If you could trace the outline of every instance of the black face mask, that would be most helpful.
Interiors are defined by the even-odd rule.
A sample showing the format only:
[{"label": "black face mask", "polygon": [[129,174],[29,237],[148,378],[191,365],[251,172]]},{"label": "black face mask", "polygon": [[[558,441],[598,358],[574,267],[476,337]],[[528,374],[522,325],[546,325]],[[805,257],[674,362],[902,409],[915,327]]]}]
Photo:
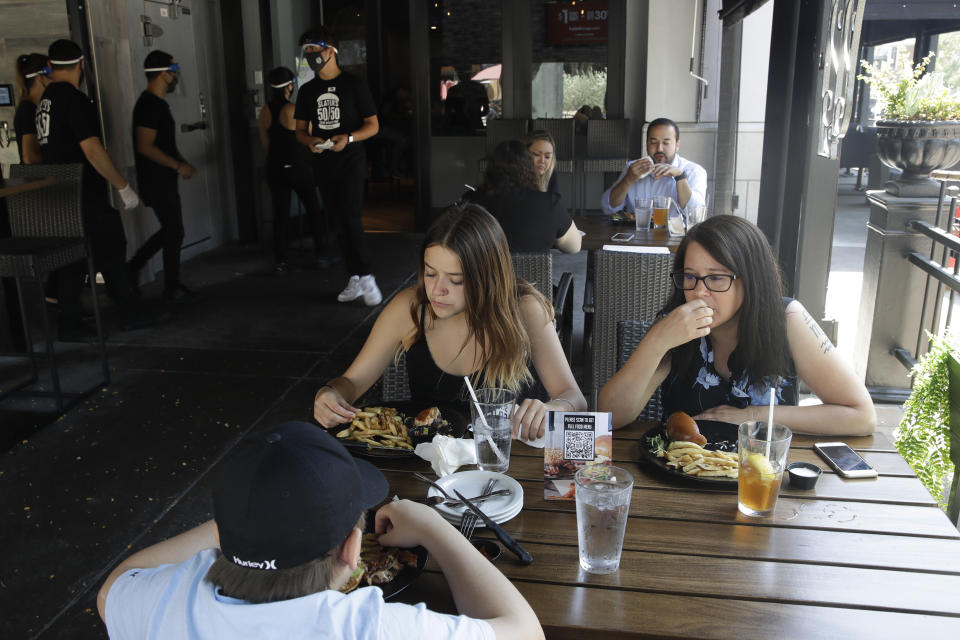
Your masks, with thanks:
[{"label": "black face mask", "polygon": [[329,60],[324,61],[319,51],[314,53],[307,54],[307,62],[311,69],[317,74],[324,68]]},{"label": "black face mask", "polygon": [[178,85],[179,79],[179,75],[174,75],[173,80],[168,84],[167,89],[167,93],[173,93]]}]

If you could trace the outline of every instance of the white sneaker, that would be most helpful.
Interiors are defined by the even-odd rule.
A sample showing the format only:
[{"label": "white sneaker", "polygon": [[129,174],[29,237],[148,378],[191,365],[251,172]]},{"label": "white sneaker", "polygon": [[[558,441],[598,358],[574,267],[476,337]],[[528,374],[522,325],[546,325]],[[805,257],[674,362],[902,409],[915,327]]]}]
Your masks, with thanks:
[{"label": "white sneaker", "polygon": [[356,275],[352,275],[349,279],[348,283],[345,289],[339,293],[337,299],[341,302],[347,302],[355,300],[363,294],[360,284],[360,276]]},{"label": "white sneaker", "polygon": [[379,305],[382,301],[382,295],[378,287],[372,274],[361,276],[359,283],[359,287],[362,292],[364,303],[368,306],[374,306]]}]

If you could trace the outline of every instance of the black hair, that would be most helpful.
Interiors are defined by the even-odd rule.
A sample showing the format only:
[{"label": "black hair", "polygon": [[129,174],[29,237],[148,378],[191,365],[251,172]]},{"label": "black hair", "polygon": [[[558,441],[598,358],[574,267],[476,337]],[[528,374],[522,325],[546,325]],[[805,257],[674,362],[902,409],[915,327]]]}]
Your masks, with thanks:
[{"label": "black hair", "polygon": [[21,97],[25,97],[32,87],[34,83],[38,81],[38,76],[34,75],[28,78],[27,75],[40,73],[47,64],[47,56],[39,53],[31,53],[29,54],[23,54],[17,57],[16,62],[17,81],[20,87]]},{"label": "black hair", "polygon": [[679,141],[680,134],[679,129],[676,123],[670,119],[661,117],[650,122],[647,128],[647,136],[648,138],[653,127],[665,125],[672,127],[675,133],[674,140]]},{"label": "black hair", "polygon": [[479,191],[490,196],[521,189],[539,190],[539,182],[534,168],[533,161],[524,143],[518,140],[506,140],[497,145],[492,153],[487,158],[487,164]]},{"label": "black hair", "polygon": [[[160,50],[155,50],[148,53],[144,61],[144,69],[155,68],[165,68],[170,66],[174,59],[172,55]],[[164,71],[153,71],[151,72],[144,72],[149,82]]]},{"label": "black hair", "polygon": [[336,40],[332,38],[330,31],[326,26],[308,28],[300,37],[299,44],[301,47],[306,44],[313,42],[324,42],[330,45],[335,45],[337,44]]},{"label": "black hair", "polygon": [[286,102],[285,92],[286,86],[277,88],[271,85],[279,85],[296,79],[296,77],[291,69],[284,67],[276,67],[267,74],[267,82],[266,91],[267,103],[271,105],[282,104]]},{"label": "black hair", "polygon": [[[751,382],[775,382],[776,378],[794,375],[787,338],[781,271],[767,239],[757,226],[742,218],[732,215],[717,215],[692,227],[682,241],[675,255],[673,271],[683,271],[686,251],[690,244],[697,243],[713,258],[736,275],[735,286],[737,282],[743,288],[743,301],[737,315],[737,344],[728,361],[729,370],[746,372]],[[699,340],[692,340],[673,349],[671,353],[673,370],[687,370],[699,352]],[[683,290],[675,289],[664,310],[665,314],[686,302]]]}]

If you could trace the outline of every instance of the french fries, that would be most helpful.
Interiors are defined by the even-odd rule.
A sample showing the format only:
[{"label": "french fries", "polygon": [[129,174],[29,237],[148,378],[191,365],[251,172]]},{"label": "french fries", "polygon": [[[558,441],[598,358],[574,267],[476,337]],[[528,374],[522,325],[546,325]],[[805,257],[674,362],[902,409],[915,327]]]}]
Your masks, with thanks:
[{"label": "french fries", "polygon": [[395,408],[385,407],[367,407],[356,414],[349,427],[337,433],[337,437],[344,440],[350,440],[363,443],[369,446],[414,450],[413,443],[403,422],[403,418]]},{"label": "french fries", "polygon": [[667,467],[692,475],[700,477],[717,477],[738,478],[739,462],[737,453],[708,450],[693,442],[673,441],[666,449],[658,453],[658,457],[665,458]]}]

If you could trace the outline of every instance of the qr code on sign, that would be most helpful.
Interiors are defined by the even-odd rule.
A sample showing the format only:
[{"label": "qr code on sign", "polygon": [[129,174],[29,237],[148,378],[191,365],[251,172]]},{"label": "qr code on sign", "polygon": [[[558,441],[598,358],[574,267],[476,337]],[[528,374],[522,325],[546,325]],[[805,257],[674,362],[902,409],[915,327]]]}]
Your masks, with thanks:
[{"label": "qr code on sign", "polygon": [[594,432],[592,431],[564,431],[564,459],[569,460],[592,460],[595,458],[594,449]]}]

